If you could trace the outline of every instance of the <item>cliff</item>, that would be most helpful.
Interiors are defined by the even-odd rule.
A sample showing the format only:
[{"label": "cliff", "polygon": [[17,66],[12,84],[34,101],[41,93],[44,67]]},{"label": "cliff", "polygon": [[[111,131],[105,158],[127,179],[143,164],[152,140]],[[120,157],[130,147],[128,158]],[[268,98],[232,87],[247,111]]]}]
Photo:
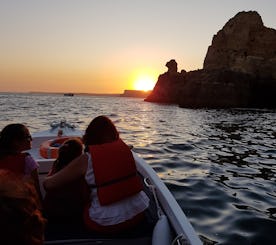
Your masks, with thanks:
[{"label": "cliff", "polygon": [[253,76],[270,77],[276,78],[276,30],[264,26],[261,17],[257,12],[250,11],[248,12],[241,12],[227,22],[223,28],[213,37],[212,44],[208,49],[204,62],[204,69],[228,69],[244,73],[252,74]]},{"label": "cliff", "polygon": [[194,71],[186,72],[184,70],[179,73],[177,70],[177,64],[175,60],[172,60],[167,63],[168,71],[159,76],[158,80],[151,94],[144,100],[152,102],[173,103],[179,104],[181,107],[198,108],[202,107],[215,108],[244,107],[261,107],[276,108],[276,31],[272,29],[265,27],[259,14],[253,11],[241,12],[227,22],[223,28],[214,36],[211,46],[209,46],[205,59],[203,69]]}]

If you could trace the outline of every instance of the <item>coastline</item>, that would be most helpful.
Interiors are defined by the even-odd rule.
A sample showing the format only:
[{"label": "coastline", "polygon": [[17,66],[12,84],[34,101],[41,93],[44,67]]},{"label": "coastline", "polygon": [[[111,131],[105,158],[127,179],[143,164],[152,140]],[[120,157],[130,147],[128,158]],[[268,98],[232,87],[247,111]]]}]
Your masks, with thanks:
[{"label": "coastline", "polygon": [[[66,92],[42,92],[38,91],[24,92],[17,92],[19,91],[13,92],[2,92],[1,90],[0,94],[25,94],[42,95],[60,95],[65,96],[63,95],[68,93]],[[75,96],[106,96],[115,97],[119,97],[122,95],[118,93],[71,93]]]},{"label": "coastline", "polygon": [[[112,97],[125,97],[142,98],[146,98],[146,96],[152,91],[144,92],[146,91],[130,90],[126,90],[122,93],[81,93],[55,92],[47,92],[39,91],[21,92],[4,92],[0,91],[0,94],[21,94],[40,95],[54,95],[63,96],[68,94],[72,94],[74,96],[93,96]],[[70,97],[72,96],[67,96]]]}]

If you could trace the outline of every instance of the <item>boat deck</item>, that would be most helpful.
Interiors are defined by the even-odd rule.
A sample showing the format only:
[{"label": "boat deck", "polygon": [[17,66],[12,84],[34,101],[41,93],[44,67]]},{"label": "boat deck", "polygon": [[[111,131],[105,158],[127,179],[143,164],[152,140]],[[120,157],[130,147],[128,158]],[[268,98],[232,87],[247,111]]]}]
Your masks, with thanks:
[{"label": "boat deck", "polygon": [[45,236],[45,244],[95,244],[99,245],[110,244],[132,244],[134,245],[143,244],[147,245],[152,243],[152,235],[153,227],[146,223],[148,222],[143,222],[140,226],[127,232],[122,233],[111,236],[112,235],[104,235],[86,231],[81,224],[70,224],[66,223],[62,224],[58,223],[53,224],[49,224],[48,228],[46,225]]}]

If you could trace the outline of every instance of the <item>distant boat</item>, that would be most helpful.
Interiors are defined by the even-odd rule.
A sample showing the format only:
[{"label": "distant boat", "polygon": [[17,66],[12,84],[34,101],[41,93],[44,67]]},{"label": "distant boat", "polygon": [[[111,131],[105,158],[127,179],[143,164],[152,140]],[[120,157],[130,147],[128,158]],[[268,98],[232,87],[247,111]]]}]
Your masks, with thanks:
[{"label": "distant boat", "polygon": [[74,94],[72,93],[64,93],[64,96],[74,96]]}]

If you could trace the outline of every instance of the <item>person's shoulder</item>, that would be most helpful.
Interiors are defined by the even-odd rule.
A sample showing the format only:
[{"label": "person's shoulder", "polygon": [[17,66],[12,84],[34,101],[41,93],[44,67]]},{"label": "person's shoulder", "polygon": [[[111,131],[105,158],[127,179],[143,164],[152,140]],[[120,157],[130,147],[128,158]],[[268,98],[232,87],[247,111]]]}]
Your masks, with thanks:
[{"label": "person's shoulder", "polygon": [[18,157],[23,160],[24,158],[25,160],[26,161],[34,161],[34,160],[31,155],[27,152],[22,152],[18,154],[17,153],[17,157]]},{"label": "person's shoulder", "polygon": [[25,163],[28,167],[30,170],[31,171],[38,169],[39,165],[37,161],[28,153],[26,153],[25,158]]},{"label": "person's shoulder", "polygon": [[88,155],[86,153],[82,153],[82,154],[74,159],[70,164],[70,165],[73,164],[78,164],[87,163],[88,159]]},{"label": "person's shoulder", "polygon": [[20,153],[22,157],[29,158],[29,159],[33,159],[34,161],[34,159],[31,154],[27,152],[22,152],[24,153]]},{"label": "person's shoulder", "polygon": [[36,161],[31,154],[27,153],[23,153],[23,155],[25,158],[26,159],[30,160],[28,161],[32,161],[36,162]]}]

